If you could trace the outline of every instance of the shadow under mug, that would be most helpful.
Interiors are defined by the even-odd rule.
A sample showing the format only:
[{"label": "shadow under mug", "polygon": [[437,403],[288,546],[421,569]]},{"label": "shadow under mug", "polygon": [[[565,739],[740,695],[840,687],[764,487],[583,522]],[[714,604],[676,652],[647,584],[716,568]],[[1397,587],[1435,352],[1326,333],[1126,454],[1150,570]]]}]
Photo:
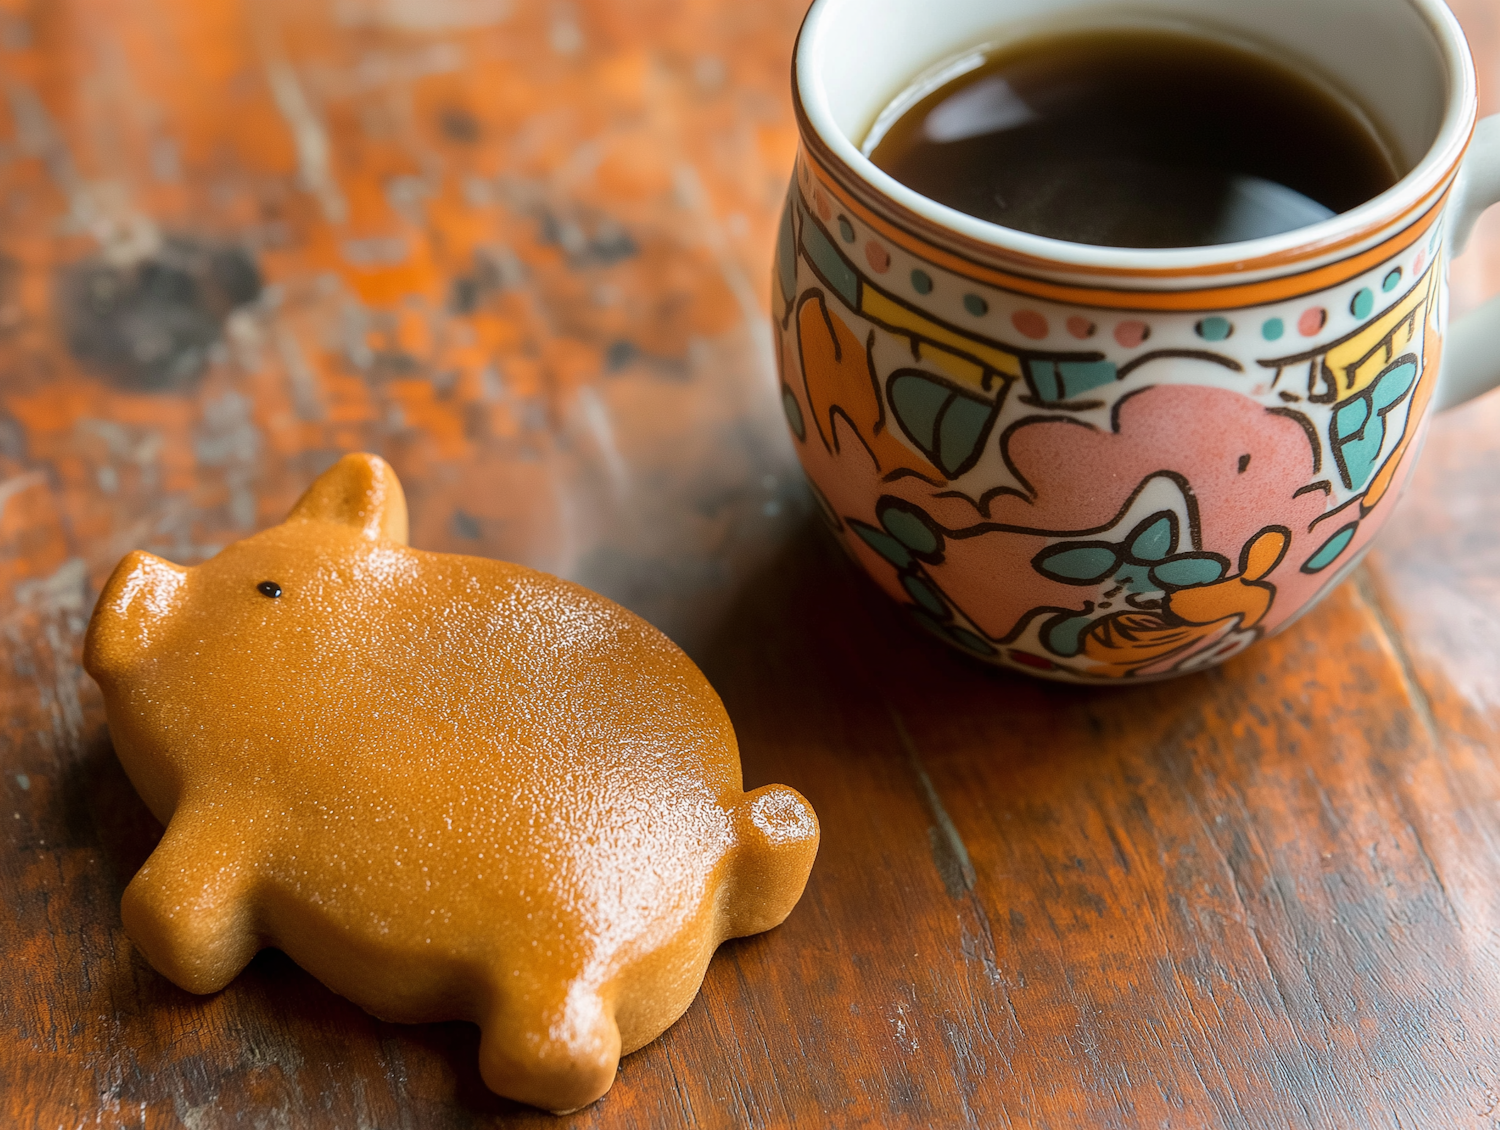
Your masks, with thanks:
[{"label": "shadow under mug", "polygon": [[[801,146],[778,239],[772,298],[783,407],[815,499],[837,537],[872,578],[938,638],[990,662],[1053,679],[1080,682],[1166,678],[1224,661],[1304,613],[1358,563],[1410,477],[1430,413],[1500,384],[1500,300],[1448,328],[1446,268],[1484,208],[1500,199],[1500,116],[1477,125],[1474,67],[1460,28],[1441,0],[1160,0],[1124,11],[1077,0],[1013,0],[1002,23],[987,0],[815,0],[799,35],[793,73]],[[857,147],[873,120],[913,76],[959,53],[1043,29],[1120,25],[1188,27],[1257,47],[1321,73],[1373,113],[1409,172],[1394,188],[1352,211],[1283,235],[1219,247],[1143,250],[1084,246],[1008,230],[929,201],[878,170]]]}]

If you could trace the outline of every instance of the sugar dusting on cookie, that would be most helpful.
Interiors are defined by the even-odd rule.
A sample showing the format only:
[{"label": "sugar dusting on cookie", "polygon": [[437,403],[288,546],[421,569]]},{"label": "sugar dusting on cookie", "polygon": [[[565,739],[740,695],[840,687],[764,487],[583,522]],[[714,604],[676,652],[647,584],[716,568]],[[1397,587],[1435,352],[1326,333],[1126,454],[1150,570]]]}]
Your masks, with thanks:
[{"label": "sugar dusting on cookie", "polygon": [[654,1039],[690,1005],[719,942],[776,926],[800,898],[818,845],[818,820],[800,795],[779,785],[744,793],[734,732],[716,694],[697,668],[662,634],[621,607],[579,586],[512,564],[408,548],[405,500],[393,471],[377,456],[348,455],[316,481],[285,521],[188,570],[139,551],[123,559],[103,591],[87,634],[84,665],[102,690],[119,760],[167,833],[126,891],[121,911],[129,934],[156,968],[190,992],[216,992],[263,946],[278,946],[332,989],[386,1020],[470,1019],[481,1025],[480,1072],[495,1092],[558,1112],[587,1105],[610,1088],[620,1056]]}]

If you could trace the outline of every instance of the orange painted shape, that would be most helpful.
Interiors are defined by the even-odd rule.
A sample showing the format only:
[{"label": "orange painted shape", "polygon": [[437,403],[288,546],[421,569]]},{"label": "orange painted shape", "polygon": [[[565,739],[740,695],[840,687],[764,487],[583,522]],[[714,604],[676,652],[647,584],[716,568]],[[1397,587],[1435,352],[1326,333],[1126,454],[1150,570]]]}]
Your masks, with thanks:
[{"label": "orange painted shape", "polygon": [[1274,570],[1289,546],[1289,536],[1282,531],[1272,530],[1259,535],[1246,551],[1244,569],[1242,577],[1245,581],[1260,581]]},{"label": "orange painted shape", "polygon": [[1178,591],[1168,596],[1167,605],[1172,614],[1190,623],[1202,625],[1221,625],[1237,620],[1240,628],[1252,628],[1258,625],[1270,611],[1275,597],[1275,587],[1263,581],[1280,563],[1290,543],[1289,535],[1279,530],[1269,530],[1257,536],[1243,552],[1244,569],[1240,575],[1211,584]]},{"label": "orange painted shape", "polygon": [[1247,581],[1240,576],[1215,584],[1173,593],[1168,602],[1171,613],[1192,624],[1215,625],[1239,616],[1242,627],[1255,627],[1269,611],[1274,598],[1274,589],[1269,586]]},{"label": "orange painted shape", "polygon": [[[818,438],[831,453],[839,450],[840,436],[856,438],[865,444],[882,475],[903,467],[942,482],[944,476],[936,467],[896,437],[886,417],[865,346],[819,293],[802,298],[797,315],[798,350],[807,399]],[[837,430],[836,418],[843,415],[852,426]]]},{"label": "orange painted shape", "polygon": [[1086,672],[1095,677],[1125,678],[1135,671],[1186,650],[1221,631],[1222,624],[1167,625],[1154,613],[1123,612],[1108,616],[1094,623],[1083,636],[1083,656],[1097,665]]}]

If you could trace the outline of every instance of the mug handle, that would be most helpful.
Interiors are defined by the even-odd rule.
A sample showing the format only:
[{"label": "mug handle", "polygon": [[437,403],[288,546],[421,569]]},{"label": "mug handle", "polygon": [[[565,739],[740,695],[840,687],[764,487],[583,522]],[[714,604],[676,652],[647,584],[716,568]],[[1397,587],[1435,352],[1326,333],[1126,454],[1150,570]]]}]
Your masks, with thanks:
[{"label": "mug handle", "polygon": [[[1441,379],[1434,398],[1433,411],[1440,411],[1462,404],[1500,385],[1500,295],[1455,322],[1451,326],[1445,347]],[[1500,114],[1479,121],[1456,191],[1453,209],[1453,245],[1456,255],[1462,254],[1482,213],[1500,200]]]}]

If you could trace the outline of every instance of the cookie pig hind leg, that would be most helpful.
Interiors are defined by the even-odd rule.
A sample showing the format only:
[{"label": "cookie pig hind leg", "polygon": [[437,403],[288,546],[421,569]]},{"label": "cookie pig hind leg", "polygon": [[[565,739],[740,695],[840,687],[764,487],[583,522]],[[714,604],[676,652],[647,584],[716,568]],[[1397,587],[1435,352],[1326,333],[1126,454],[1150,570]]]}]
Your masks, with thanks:
[{"label": "cookie pig hind leg", "polygon": [[248,905],[256,860],[232,829],[227,834],[210,822],[193,819],[182,811],[172,820],[162,841],[126,888],[120,909],[126,930],[153,967],[186,991],[211,994],[227,985],[260,949]]},{"label": "cookie pig hind leg", "polygon": [[795,791],[782,785],[770,785],[746,794],[734,813],[737,846],[733,859],[723,936],[740,937],[769,930],[783,921],[801,897],[818,848],[820,832],[817,819],[810,805]]},{"label": "cookie pig hind leg", "polygon": [[486,1085],[498,1094],[560,1114],[579,1109],[602,1097],[614,1082],[621,1051],[620,1034],[610,1006],[596,990],[576,982],[500,1001],[484,1021],[478,1064]]}]

